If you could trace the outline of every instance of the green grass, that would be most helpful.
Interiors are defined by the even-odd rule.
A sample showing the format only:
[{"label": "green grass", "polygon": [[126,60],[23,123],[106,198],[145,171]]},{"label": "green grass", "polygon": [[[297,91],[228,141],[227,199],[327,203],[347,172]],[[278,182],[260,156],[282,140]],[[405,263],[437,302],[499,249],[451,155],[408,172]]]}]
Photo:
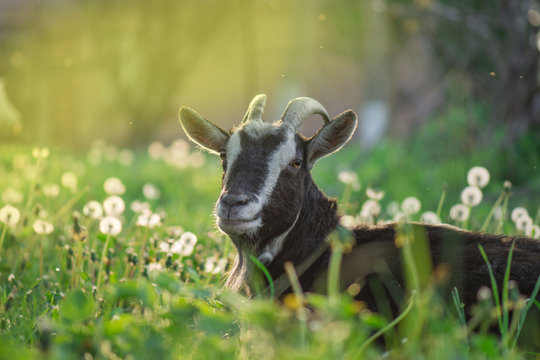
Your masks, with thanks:
[{"label": "green grass", "polygon": [[[534,356],[529,349],[514,345],[518,336],[524,337],[523,319],[530,308],[540,305],[531,301],[523,303],[519,316],[511,317],[506,305],[514,299],[508,284],[504,284],[503,299],[496,306],[498,316],[493,316],[494,305],[488,301],[480,304],[472,323],[466,323],[454,306],[437,297],[432,276],[421,267],[409,245],[414,235],[404,230],[402,236],[403,254],[407,269],[409,299],[397,320],[369,311],[348,292],[339,293],[337,271],[329,271],[330,297],[323,294],[306,294],[296,285],[294,295],[281,305],[262,296],[250,300],[223,290],[224,267],[231,267],[234,254],[230,240],[216,231],[211,213],[218,194],[221,175],[217,159],[207,157],[201,166],[180,168],[151,158],[144,152],[136,153],[132,164],[120,165],[114,155],[98,163],[88,161],[85,154],[75,156],[56,149],[45,159],[37,160],[31,156],[31,149],[4,145],[0,150],[0,196],[11,188],[23,196],[19,201],[9,201],[20,210],[21,218],[13,228],[0,223],[3,245],[0,251],[0,359],[82,358],[107,359],[224,359],[239,358],[284,359],[359,358],[450,359],[460,358],[520,359]],[[431,184],[425,202],[421,195],[407,192],[420,179],[415,175],[397,188],[391,188],[398,180],[378,181],[374,168],[383,155],[376,151],[373,159],[355,169],[365,187],[360,191],[353,191],[337,181],[338,164],[355,164],[349,161],[357,149],[351,146],[332,160],[323,160],[314,172],[317,183],[332,195],[349,199],[343,207],[349,215],[356,215],[366,197],[364,190],[369,183],[386,191],[382,212],[375,220],[391,218],[385,206],[393,200],[400,201],[411,195],[419,196],[424,210],[438,210],[443,184]],[[119,217],[123,228],[117,236],[100,233],[99,220],[83,215],[83,206],[91,200],[102,202],[109,196],[103,188],[104,181],[111,176],[119,178],[127,188],[121,196],[127,208]],[[494,232],[500,226],[514,233],[518,232],[511,221],[491,219],[494,206],[502,192],[501,179],[495,179],[484,191],[484,202],[471,210],[471,228],[478,228],[490,218],[487,229]],[[152,228],[137,226],[137,214],[129,208],[134,200],[146,201],[153,212],[160,214],[163,224]],[[162,251],[163,243],[170,239],[176,240],[185,232],[194,233],[198,239],[193,252],[184,255]],[[442,221],[450,221],[447,209],[460,198],[450,191],[440,206]],[[55,226],[51,234],[36,234],[32,225],[41,217]],[[161,190],[159,199],[145,199],[141,191],[145,183],[152,183]],[[76,190],[61,186],[61,177],[67,170],[76,174],[78,181]],[[57,184],[61,190],[56,197],[45,196],[45,185]],[[503,337],[488,332],[488,327],[499,323],[503,328]],[[341,257],[340,249],[332,256],[331,266],[337,269]],[[463,177],[450,187],[465,187],[467,180]],[[286,271],[293,283],[296,275],[293,267]],[[334,247],[342,249],[342,240],[336,237]],[[418,213],[407,215],[410,220],[419,220]],[[454,302],[459,309],[459,296],[456,292]],[[380,171],[402,171],[398,167]],[[8,202],[1,200],[0,209]],[[538,209],[529,207],[532,214]]]}]

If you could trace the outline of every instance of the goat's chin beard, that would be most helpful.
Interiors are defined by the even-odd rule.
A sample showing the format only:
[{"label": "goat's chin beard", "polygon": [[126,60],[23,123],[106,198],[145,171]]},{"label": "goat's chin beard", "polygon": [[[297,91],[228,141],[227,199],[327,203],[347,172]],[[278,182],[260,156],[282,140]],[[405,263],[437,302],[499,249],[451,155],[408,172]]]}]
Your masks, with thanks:
[{"label": "goat's chin beard", "polygon": [[220,230],[231,237],[244,236],[250,237],[256,234],[256,233],[262,225],[262,221],[260,217],[250,220],[228,220],[218,216],[217,219],[217,225]]}]

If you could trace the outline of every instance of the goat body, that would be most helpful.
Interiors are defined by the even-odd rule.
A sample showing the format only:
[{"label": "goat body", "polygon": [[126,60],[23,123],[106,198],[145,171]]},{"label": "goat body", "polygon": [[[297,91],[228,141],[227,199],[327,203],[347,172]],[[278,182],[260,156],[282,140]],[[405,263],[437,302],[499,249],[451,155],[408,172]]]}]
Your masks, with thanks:
[{"label": "goat body", "polygon": [[[211,153],[220,155],[224,172],[221,193],[216,206],[217,226],[230,237],[239,253],[225,285],[235,291],[244,290],[249,295],[266,284],[249,257],[254,255],[267,267],[273,279],[283,278],[284,264],[288,261],[298,268],[309,267],[301,272],[300,283],[304,291],[324,291],[326,273],[331,255],[326,240],[340,226],[336,201],[325,196],[313,182],[310,171],[317,160],[338,150],[348,142],[356,128],[357,118],[353,111],[346,111],[331,120],[322,105],[310,98],[298,98],[291,101],[279,121],[268,123],[261,120],[266,99],[265,95],[258,95],[252,101],[240,125],[229,133],[185,106],[180,109],[180,123],[190,139]],[[510,249],[514,245],[510,276],[523,294],[529,297],[540,274],[540,242],[529,238],[469,232],[448,225],[405,224],[406,231],[414,240],[411,244],[417,265],[423,270],[419,277],[423,279],[434,269],[448,273],[447,282],[448,288],[457,287],[465,304],[469,306],[475,302],[478,289],[483,286],[491,287],[488,267],[479,250],[479,244],[484,248],[495,278],[501,290]],[[344,255],[341,268],[341,280],[343,288],[372,276],[379,276],[399,289],[406,287],[401,252],[395,243],[403,224],[387,224],[379,226],[367,226],[354,229],[349,233],[354,237],[354,249]],[[314,114],[320,114],[326,122],[312,138],[305,138],[297,132],[300,123]],[[371,309],[376,309],[376,301],[365,285],[358,295]]]}]

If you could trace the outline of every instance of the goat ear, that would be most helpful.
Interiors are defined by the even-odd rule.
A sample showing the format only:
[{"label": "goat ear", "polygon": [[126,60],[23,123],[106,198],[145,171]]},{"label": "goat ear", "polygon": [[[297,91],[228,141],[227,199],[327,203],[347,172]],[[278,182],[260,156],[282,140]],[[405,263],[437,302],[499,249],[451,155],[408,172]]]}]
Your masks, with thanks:
[{"label": "goat ear", "polygon": [[218,154],[225,146],[229,138],[228,133],[215,124],[204,118],[192,109],[188,107],[182,106],[179,111],[179,120],[183,129],[191,141],[192,141],[211,153]]},{"label": "goat ear", "polygon": [[309,170],[318,159],[336,152],[348,142],[352,136],[357,126],[357,117],[354,111],[350,110],[344,112],[325,125],[309,140],[307,148],[307,163]]}]

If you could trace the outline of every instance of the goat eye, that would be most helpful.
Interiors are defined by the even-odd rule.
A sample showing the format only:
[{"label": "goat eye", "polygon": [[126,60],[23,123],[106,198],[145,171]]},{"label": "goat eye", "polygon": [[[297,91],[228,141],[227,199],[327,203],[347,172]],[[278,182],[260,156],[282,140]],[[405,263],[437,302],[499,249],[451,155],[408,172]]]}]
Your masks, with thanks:
[{"label": "goat eye", "polygon": [[302,160],[300,159],[296,159],[294,160],[289,164],[294,168],[300,168],[302,164]]},{"label": "goat eye", "polygon": [[219,152],[219,157],[220,155],[221,160],[225,160],[226,158],[226,152],[223,150]]}]

